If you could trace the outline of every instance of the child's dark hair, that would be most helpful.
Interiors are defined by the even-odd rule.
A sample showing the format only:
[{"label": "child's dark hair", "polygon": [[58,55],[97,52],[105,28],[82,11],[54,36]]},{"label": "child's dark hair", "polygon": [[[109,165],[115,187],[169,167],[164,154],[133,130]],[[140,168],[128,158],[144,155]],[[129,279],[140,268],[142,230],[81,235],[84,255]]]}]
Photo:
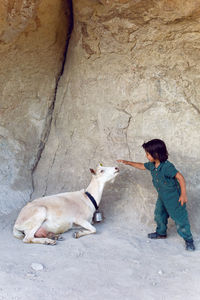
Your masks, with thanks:
[{"label": "child's dark hair", "polygon": [[153,139],[148,142],[143,144],[142,146],[146,152],[148,152],[154,159],[158,159],[161,162],[163,162],[167,160],[168,158],[168,152],[165,144],[162,140],[158,139]]}]

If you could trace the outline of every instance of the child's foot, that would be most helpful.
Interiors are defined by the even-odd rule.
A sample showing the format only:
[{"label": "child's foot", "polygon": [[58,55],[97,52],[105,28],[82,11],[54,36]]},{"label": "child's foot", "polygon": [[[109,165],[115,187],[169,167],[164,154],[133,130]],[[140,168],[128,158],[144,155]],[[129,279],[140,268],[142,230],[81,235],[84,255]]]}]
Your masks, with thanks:
[{"label": "child's foot", "polygon": [[185,241],[186,249],[188,251],[194,251],[195,250],[195,246],[194,245],[193,240],[189,241]]},{"label": "child's foot", "polygon": [[167,238],[167,235],[161,235],[156,232],[152,233],[150,233],[148,234],[148,238],[153,239],[163,239]]}]

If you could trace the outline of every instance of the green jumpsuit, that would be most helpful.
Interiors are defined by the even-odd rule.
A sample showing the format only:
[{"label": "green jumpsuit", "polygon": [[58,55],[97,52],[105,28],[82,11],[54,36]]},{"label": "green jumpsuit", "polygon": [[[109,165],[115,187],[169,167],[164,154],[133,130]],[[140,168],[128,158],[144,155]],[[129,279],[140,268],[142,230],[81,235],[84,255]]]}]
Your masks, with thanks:
[{"label": "green jumpsuit", "polygon": [[157,224],[156,232],[161,235],[166,235],[168,219],[169,215],[175,222],[178,234],[186,241],[192,241],[193,239],[190,229],[190,226],[185,203],[182,207],[179,199],[181,190],[178,182],[175,176],[178,172],[174,165],[168,161],[163,162],[156,168],[153,162],[144,163],[145,168],[151,172],[153,185],[156,189],[158,193],[158,198],[156,203],[155,214],[155,220]]}]

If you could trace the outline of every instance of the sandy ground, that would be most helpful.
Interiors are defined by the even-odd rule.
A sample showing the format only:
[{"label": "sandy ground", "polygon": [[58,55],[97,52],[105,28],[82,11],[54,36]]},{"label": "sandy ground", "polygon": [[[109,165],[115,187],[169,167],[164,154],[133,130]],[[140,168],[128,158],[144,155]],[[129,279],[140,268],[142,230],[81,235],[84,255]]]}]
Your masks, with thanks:
[{"label": "sandy ground", "polygon": [[[16,217],[16,213],[1,218],[0,224],[1,232],[0,255],[0,300],[47,300],[65,299],[70,300],[110,300],[114,299],[133,300],[166,300],[174,300],[178,299],[185,300],[200,300],[200,240],[195,236],[196,252],[185,252],[183,240],[172,230],[166,240],[151,241],[147,239],[146,234],[153,229],[138,225],[134,226],[118,224],[108,219],[97,225],[97,234],[83,237],[77,240],[72,238],[73,230],[63,234],[64,240],[59,242],[54,246],[50,246],[35,244],[25,244],[12,236],[12,227]],[[42,270],[32,270],[32,263],[37,263],[43,266]]]}]

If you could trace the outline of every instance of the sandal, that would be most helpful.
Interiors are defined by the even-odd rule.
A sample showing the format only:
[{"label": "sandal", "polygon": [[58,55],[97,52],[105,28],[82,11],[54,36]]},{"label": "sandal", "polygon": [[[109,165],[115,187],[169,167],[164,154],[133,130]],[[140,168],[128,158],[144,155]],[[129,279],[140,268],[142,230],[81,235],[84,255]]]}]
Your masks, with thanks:
[{"label": "sandal", "polygon": [[163,239],[167,238],[167,235],[161,235],[156,232],[152,233],[150,233],[148,234],[148,238],[153,239]]},{"label": "sandal", "polygon": [[187,252],[188,251],[194,251],[195,249],[195,247],[193,241],[194,240],[188,241],[186,239],[185,243]]}]

